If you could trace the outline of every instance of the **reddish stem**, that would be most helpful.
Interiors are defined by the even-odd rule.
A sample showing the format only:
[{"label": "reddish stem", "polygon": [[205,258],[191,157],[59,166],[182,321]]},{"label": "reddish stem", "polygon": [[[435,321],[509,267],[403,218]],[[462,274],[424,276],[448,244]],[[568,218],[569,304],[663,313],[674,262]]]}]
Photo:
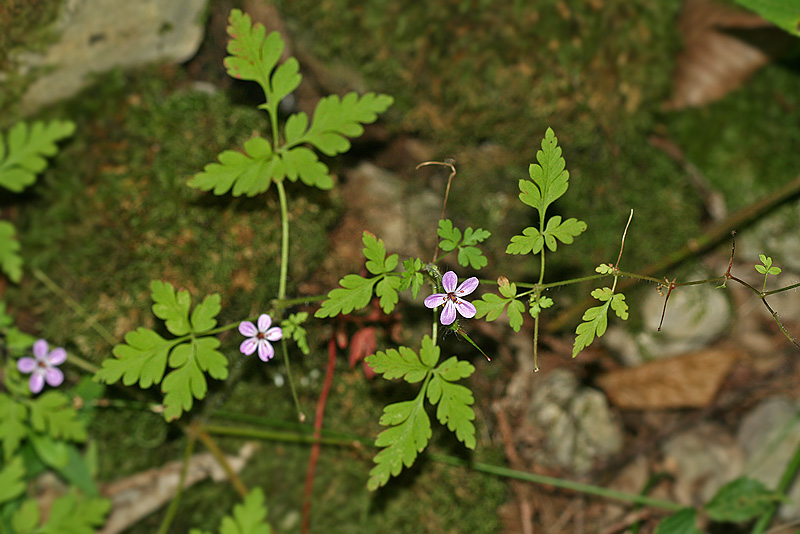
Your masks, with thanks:
[{"label": "reddish stem", "polygon": [[668,290],[667,295],[666,295],[661,318],[658,328],[659,333],[662,327],[666,309],[668,300],[672,291],[676,288],[676,278],[669,283]]},{"label": "reddish stem", "polygon": [[[328,363],[325,378],[319,400],[317,404],[314,425],[314,437],[318,440],[321,436],[321,432],[327,398],[330,391],[335,366],[336,352],[336,345],[335,338],[331,337],[328,347]],[[320,452],[320,442],[316,441],[312,446],[307,473],[304,494],[304,501],[302,513],[302,518],[301,533],[308,534],[310,527],[310,521],[311,503],[315,471]]]}]

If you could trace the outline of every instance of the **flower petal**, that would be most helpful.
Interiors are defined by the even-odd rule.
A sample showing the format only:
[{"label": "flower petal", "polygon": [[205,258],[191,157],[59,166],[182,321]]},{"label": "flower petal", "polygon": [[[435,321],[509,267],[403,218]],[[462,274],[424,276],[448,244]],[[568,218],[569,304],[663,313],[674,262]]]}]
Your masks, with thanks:
[{"label": "flower petal", "polygon": [[271,317],[267,314],[261,314],[258,319],[257,326],[258,324],[258,331],[263,333],[267,331],[270,327],[272,323]]},{"label": "flower petal", "polygon": [[478,287],[479,281],[477,277],[471,277],[463,282],[458,288],[455,292],[456,296],[462,297],[471,293]]},{"label": "flower petal", "polygon": [[261,340],[258,347],[258,355],[261,360],[267,362],[273,357],[274,353],[274,349],[270,343],[265,340]]},{"label": "flower petal", "polygon": [[252,355],[256,350],[258,346],[258,339],[254,337],[253,338],[249,338],[243,341],[240,345],[239,351],[246,355]]},{"label": "flower petal", "polygon": [[53,387],[57,387],[63,383],[64,379],[63,373],[60,369],[53,367],[46,369],[44,378],[49,385]]},{"label": "flower petal", "polygon": [[43,359],[47,356],[49,348],[48,343],[43,339],[39,339],[34,343],[33,348],[33,353],[35,358],[39,360]]},{"label": "flower petal", "polygon": [[457,275],[452,271],[447,271],[442,278],[442,283],[445,293],[451,293],[455,290],[457,285],[458,279]]},{"label": "flower petal", "polygon": [[252,322],[248,321],[242,321],[239,326],[238,329],[241,334],[247,337],[251,337],[255,336],[258,332],[257,328]]},{"label": "flower petal", "polygon": [[456,317],[456,307],[452,300],[447,300],[443,310],[440,316],[440,320],[443,325],[450,325],[455,321]]},{"label": "flower petal", "polygon": [[67,353],[64,348],[59,347],[51,351],[47,359],[49,364],[53,366],[59,365],[65,362],[67,358]]},{"label": "flower petal", "polygon": [[476,310],[475,306],[468,302],[460,299],[454,304],[456,309],[463,317],[468,318],[473,318],[476,314]]},{"label": "flower petal", "polygon": [[35,359],[30,357],[23,357],[18,360],[17,365],[18,370],[23,373],[31,373],[36,368],[37,364]]},{"label": "flower petal", "polygon": [[43,389],[44,383],[44,378],[42,374],[38,372],[34,372],[31,376],[29,380],[29,388],[31,392],[35,394],[39,393]]},{"label": "flower petal", "polygon": [[282,329],[279,327],[273,327],[266,331],[265,338],[270,341],[276,341],[280,340],[283,336]]},{"label": "flower petal", "polygon": [[433,294],[428,297],[424,300],[424,305],[427,307],[432,309],[442,305],[447,299],[447,295],[442,293],[436,293],[438,294]]}]

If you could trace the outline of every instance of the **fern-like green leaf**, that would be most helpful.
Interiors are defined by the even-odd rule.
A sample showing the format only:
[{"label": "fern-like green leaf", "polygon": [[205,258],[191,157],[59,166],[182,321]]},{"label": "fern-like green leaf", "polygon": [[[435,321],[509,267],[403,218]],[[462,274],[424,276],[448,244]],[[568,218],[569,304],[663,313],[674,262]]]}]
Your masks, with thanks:
[{"label": "fern-like green leaf", "polygon": [[480,300],[472,301],[477,310],[476,317],[479,318],[486,317],[486,321],[493,321],[498,319],[504,310],[506,310],[510,325],[515,332],[519,331],[523,323],[523,318],[522,314],[525,308],[523,303],[516,299],[516,284],[512,283],[499,288],[502,296],[490,293],[484,294]]},{"label": "fern-like green leaf", "polygon": [[320,318],[332,317],[340,314],[348,314],[355,310],[364,308],[368,305],[372,295],[374,286],[378,279],[377,277],[368,279],[354,274],[348,274],[338,282],[341,287],[331,290],[328,294],[326,299],[315,313],[315,317]]},{"label": "fern-like green leaf", "polygon": [[87,437],[87,431],[83,420],[79,419],[77,411],[72,406],[71,400],[64,394],[54,391],[49,391],[29,402],[31,426],[37,431],[46,434],[55,439],[61,439],[75,441],[85,441]]},{"label": "fern-like green leaf", "polygon": [[423,264],[421,258],[409,258],[403,262],[404,271],[401,274],[402,278],[399,288],[400,291],[404,291],[410,288],[412,292],[412,298],[416,299],[424,281],[424,275],[420,272]]},{"label": "fern-like green leaf", "polygon": [[185,335],[191,332],[191,326],[189,318],[189,311],[191,304],[191,298],[188,291],[184,290],[176,292],[174,287],[169,283],[157,280],[153,280],[150,285],[151,293],[151,297],[153,301],[152,310],[157,317],[165,321],[165,324],[170,333],[177,336]]},{"label": "fern-like green leaf", "polygon": [[6,394],[0,393],[0,439],[2,442],[4,457],[6,461],[16,452],[28,432],[28,409],[21,403],[17,402]]},{"label": "fern-like green leaf", "polygon": [[363,134],[362,124],[374,123],[378,114],[386,110],[394,102],[391,96],[368,93],[360,97],[355,93],[349,93],[340,99],[338,95],[332,95],[322,98],[317,105],[309,128],[304,128],[308,121],[304,115],[288,122],[285,131],[287,147],[305,143],[311,144],[324,154],[332,156],[349,151],[351,145],[347,138],[354,138]]},{"label": "fern-like green leaf", "polygon": [[[417,383],[422,381],[432,369],[432,366],[425,364],[413,350],[402,345],[399,349],[390,349],[386,351],[378,351],[374,355],[367,356],[366,361],[375,372],[382,375],[386,379],[402,378],[409,383]],[[438,346],[434,350],[439,351]]]},{"label": "fern-like green leaf", "polygon": [[330,175],[328,167],[318,159],[317,155],[311,150],[305,147],[295,147],[289,150],[281,150],[280,152],[286,177],[291,181],[295,181],[299,178],[304,184],[324,190],[330,190],[333,186],[333,181]]},{"label": "fern-like green leaf", "polygon": [[171,421],[180,417],[184,411],[189,411],[193,405],[193,399],[204,399],[207,392],[207,383],[204,372],[217,379],[224,379],[228,377],[227,360],[223,354],[216,350],[220,344],[218,339],[211,337],[195,338],[189,342],[178,345],[170,353],[169,364],[173,369],[164,379],[162,383],[162,390],[164,394],[164,416],[167,421]]},{"label": "fern-like green leaf", "polygon": [[299,313],[292,314],[281,322],[281,327],[285,338],[293,339],[300,349],[303,354],[308,355],[310,352],[307,339],[307,330],[301,325],[307,320],[309,316],[308,312],[297,312]]},{"label": "fern-like green leaf", "polygon": [[[219,154],[218,159],[219,163],[211,163],[205,166],[203,172],[196,175],[187,182],[189,186],[205,191],[210,191],[219,196],[231,191],[234,196],[246,195],[251,197],[264,192],[269,188],[273,180],[279,180],[283,179],[285,172],[284,160],[274,154],[268,141],[261,137],[253,137],[244,144],[245,155],[237,151],[227,150]],[[300,164],[294,161],[295,168]]]},{"label": "fern-like green leaf", "polygon": [[437,406],[436,417],[442,425],[446,425],[449,430],[455,433],[458,440],[464,443],[467,448],[474,449],[476,444],[474,423],[475,415],[472,405],[475,401],[472,392],[468,388],[458,384],[453,384],[445,379],[439,374],[434,374],[428,387],[428,401]]},{"label": "fern-like green leaf", "polygon": [[544,245],[544,237],[536,227],[528,227],[523,230],[523,235],[512,236],[510,244],[507,247],[506,254],[526,254],[530,253],[537,254],[541,251]]},{"label": "fern-like green leaf", "polygon": [[281,100],[298,87],[302,79],[297,61],[293,58],[288,59],[276,69],[285,45],[279,33],[274,31],[267,35],[264,26],[259,23],[253,25],[250,16],[234,8],[230,13],[227,31],[231,38],[227,48],[229,55],[224,61],[228,74],[237,79],[255,81],[260,85],[265,95],[268,109],[272,114]]},{"label": "fern-like green leaf", "polygon": [[573,243],[575,237],[586,230],[587,226],[585,222],[572,218],[566,220],[562,222],[561,216],[555,216],[550,218],[542,235],[547,246],[551,251],[555,251],[557,247],[556,239],[565,244],[569,244]]},{"label": "fern-like green leaf", "polygon": [[57,151],[56,142],[72,135],[76,125],[69,121],[54,121],[47,123],[39,121],[29,126],[26,122],[19,122],[8,132],[7,143],[0,134],[0,186],[14,192],[20,192],[35,182],[37,174],[44,170],[47,165],[45,157],[53,156]]},{"label": "fern-like green leaf", "polygon": [[537,209],[543,217],[548,206],[565,193],[568,187],[569,172],[565,170],[565,163],[561,149],[557,144],[557,139],[552,129],[548,128],[536,156],[538,163],[529,165],[529,174],[532,181],[520,180],[519,185],[521,191],[520,198],[524,203]]},{"label": "fern-like green leaf", "polygon": [[387,257],[386,249],[383,240],[377,238],[372,234],[368,232],[364,232],[362,236],[362,241],[364,245],[363,252],[364,256],[367,260],[366,267],[370,273],[378,275],[393,271],[396,267],[398,263],[398,254],[393,254]]},{"label": "fern-like green leaf", "polygon": [[412,466],[419,453],[425,449],[432,434],[430,420],[424,408],[422,390],[415,400],[391,404],[385,407],[384,414],[380,420],[380,424],[390,427],[380,433],[376,439],[375,446],[383,447],[374,458],[375,465],[371,471],[367,487],[372,491],[386,484],[391,476],[397,476],[403,468]]},{"label": "fern-like green leaf", "polygon": [[25,470],[24,464],[21,456],[16,456],[6,461],[0,470],[0,504],[14,499],[20,495],[25,491],[26,485],[24,480]]},{"label": "fern-like green leaf", "polygon": [[17,283],[21,280],[22,274],[22,267],[23,261],[21,256],[19,255],[20,245],[15,235],[16,233],[14,225],[7,221],[0,221],[0,270],[5,273],[12,282]]},{"label": "fern-like green leaf", "polygon": [[213,294],[205,297],[203,301],[195,307],[191,314],[191,325],[193,333],[201,333],[213,329],[217,324],[216,317],[221,310],[221,298],[219,294]]},{"label": "fern-like green leaf", "polygon": [[587,309],[582,318],[584,322],[578,325],[576,332],[577,335],[573,347],[573,357],[577,356],[579,352],[592,343],[595,337],[600,337],[605,333],[607,326],[607,312],[610,307],[620,319],[626,320],[628,317],[628,308],[624,294],[618,293],[614,293],[612,289],[605,287],[596,289],[591,292],[591,296],[605,304]]},{"label": "fern-like green leaf", "polygon": [[73,493],[68,494],[58,498],[54,501],[45,524],[35,531],[39,533],[44,534],[94,534],[105,523],[105,519],[111,507],[111,500],[99,498],[93,499],[78,497]]},{"label": "fern-like green leaf", "polygon": [[115,358],[107,358],[102,363],[102,367],[95,375],[95,379],[108,384],[112,384],[122,379],[124,385],[129,386],[137,382],[143,390],[161,381],[165,371],[168,352],[175,342],[166,340],[153,330],[140,327],[135,331],[129,332],[125,335],[125,343],[117,345],[113,348],[112,352]]}]

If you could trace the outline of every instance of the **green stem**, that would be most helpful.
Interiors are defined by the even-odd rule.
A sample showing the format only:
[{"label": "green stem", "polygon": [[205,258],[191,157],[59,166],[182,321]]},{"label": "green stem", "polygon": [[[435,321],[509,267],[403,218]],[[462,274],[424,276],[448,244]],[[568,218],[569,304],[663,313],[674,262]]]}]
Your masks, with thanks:
[{"label": "green stem", "polygon": [[316,438],[310,434],[288,432],[216,425],[206,425],[201,428],[209,434],[218,435],[265,440],[269,441],[293,443],[310,444],[319,443],[324,445],[347,446],[360,446],[359,442],[352,439],[329,437],[324,437]]},{"label": "green stem", "polygon": [[787,465],[775,490],[777,495],[775,501],[771,504],[769,508],[759,519],[752,530],[752,534],[763,534],[769,525],[774,515],[783,501],[780,497],[786,497],[787,490],[795,478],[800,468],[800,445],[798,445],[791,460]]},{"label": "green stem", "polygon": [[195,442],[195,436],[190,434],[184,456],[184,458],[179,477],[178,485],[176,491],[159,529],[158,534],[167,534],[170,530],[171,524],[176,514],[184,486],[190,460],[193,453]]},{"label": "green stem", "polygon": [[286,295],[286,287],[288,275],[289,236],[289,230],[288,207],[285,189],[282,181],[276,181],[276,187],[278,191],[281,211],[282,238],[281,247],[281,256],[280,273],[278,295],[278,300],[284,300]]},{"label": "green stem", "polygon": [[429,457],[435,461],[455,466],[465,467],[480,472],[508,478],[552,486],[585,494],[631,503],[644,505],[671,511],[678,511],[684,507],[675,502],[612,490],[598,486],[515,470],[499,466],[477,462],[471,462],[448,455],[433,453],[428,453]]},{"label": "green stem", "polygon": [[93,374],[97,373],[101,368],[82,358],[70,353],[67,360],[70,363],[83,370]]}]

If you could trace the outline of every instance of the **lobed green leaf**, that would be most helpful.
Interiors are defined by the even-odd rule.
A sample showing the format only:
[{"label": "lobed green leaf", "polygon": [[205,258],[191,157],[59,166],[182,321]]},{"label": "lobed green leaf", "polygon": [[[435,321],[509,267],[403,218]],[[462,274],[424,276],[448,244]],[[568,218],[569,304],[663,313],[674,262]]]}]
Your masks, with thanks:
[{"label": "lobed green leaf", "polygon": [[359,137],[364,131],[362,125],[374,122],[377,118],[377,114],[386,110],[394,102],[391,96],[368,93],[360,97],[355,93],[348,93],[342,99],[337,95],[332,95],[322,98],[317,105],[309,129],[304,128],[308,122],[307,117],[300,117],[288,123],[285,132],[287,145],[292,146],[304,143],[309,143],[328,156],[332,156],[349,151],[351,145],[347,138]]},{"label": "lobed green leaf", "polygon": [[600,337],[605,333],[607,326],[607,312],[611,301],[607,301],[605,304],[587,309],[582,318],[584,322],[578,325],[576,332],[577,336],[574,342],[573,351],[573,359],[582,350],[591,344],[595,337]]},{"label": "lobed green leaf", "polygon": [[56,155],[57,149],[56,142],[72,135],[75,129],[75,124],[69,121],[52,121],[47,123],[38,121],[30,125],[24,122],[19,122],[12,127],[7,136],[7,143],[0,134],[0,186],[14,192],[19,193],[35,182],[37,174],[43,171],[48,166],[45,157]]},{"label": "lobed green leaf", "polygon": [[697,511],[693,508],[685,508],[664,519],[657,527],[654,534],[701,534],[700,530],[697,526]]},{"label": "lobed green leaf", "polygon": [[216,317],[221,310],[221,298],[219,294],[213,294],[205,297],[203,301],[195,307],[192,311],[190,320],[191,324],[192,332],[196,334],[208,331],[216,327],[217,323]]},{"label": "lobed green leaf", "polygon": [[472,422],[476,417],[472,406],[474,399],[472,392],[467,388],[458,384],[452,384],[439,374],[434,375],[428,387],[428,400],[433,404],[438,405],[436,415],[440,423],[446,426],[451,432],[455,432],[457,439],[465,444],[467,448],[474,449],[476,444],[475,435],[475,428]]},{"label": "lobed green leaf", "polygon": [[311,150],[305,147],[296,147],[287,150],[281,149],[280,154],[283,162],[283,166],[286,176],[290,181],[295,182],[298,178],[307,185],[323,190],[330,190],[333,186],[333,182],[328,167],[318,159],[317,155]]},{"label": "lobed green leaf", "polygon": [[26,483],[24,479],[25,473],[25,468],[21,455],[6,459],[0,470],[0,504],[13,500],[23,493],[26,488]]},{"label": "lobed green leaf", "polygon": [[7,221],[0,221],[0,268],[8,277],[13,283],[19,283],[22,276],[22,268],[23,260],[19,253],[20,249],[20,244],[15,235],[16,231],[14,225]]},{"label": "lobed green leaf", "polygon": [[398,254],[393,254],[387,258],[386,253],[386,249],[383,240],[377,238],[372,234],[365,231],[362,237],[362,241],[364,245],[363,252],[364,256],[367,260],[366,265],[367,270],[373,274],[378,275],[393,271],[396,267],[398,263]]},{"label": "lobed green leaf", "polygon": [[193,399],[203,400],[207,392],[207,383],[204,372],[217,379],[224,379],[228,377],[227,360],[223,354],[216,350],[220,344],[219,340],[213,337],[201,337],[176,346],[170,354],[169,363],[174,369],[165,377],[162,383],[162,391],[164,395],[164,416],[167,421],[171,421],[180,417],[184,411],[189,411],[193,405]]},{"label": "lobed green leaf", "polygon": [[153,314],[164,321],[169,332],[177,336],[185,335],[191,332],[191,325],[189,319],[189,311],[191,304],[191,298],[188,291],[184,290],[176,292],[174,287],[171,283],[154,280],[151,283],[151,297],[154,302],[152,308]]},{"label": "lobed green leaf", "polygon": [[439,221],[439,226],[437,233],[441,239],[439,243],[439,247],[446,252],[449,252],[455,249],[461,241],[462,237],[461,231],[457,228],[455,228],[451,220],[447,219],[443,219]]},{"label": "lobed green leaf", "polygon": [[[187,182],[189,186],[205,191],[210,191],[219,196],[231,191],[234,196],[246,195],[252,197],[267,190],[273,180],[282,180],[287,171],[284,159],[287,161],[296,176],[299,167],[308,166],[307,157],[303,159],[298,153],[291,156],[286,152],[283,159],[274,154],[269,142],[261,137],[253,137],[244,144],[245,154],[231,150],[224,151],[218,155],[218,163],[207,164],[202,172],[196,175]],[[316,156],[310,151],[314,161]]]},{"label": "lobed green leaf", "polygon": [[303,354],[308,355],[310,352],[307,339],[307,331],[302,325],[308,318],[308,312],[297,312],[299,313],[292,314],[281,322],[281,329],[282,327],[284,337],[293,339],[300,349]]},{"label": "lobed green leaf", "polygon": [[512,236],[510,244],[507,247],[506,254],[526,254],[530,253],[537,254],[541,251],[544,245],[544,237],[537,228],[532,227],[528,227],[523,230],[523,235]]},{"label": "lobed green leaf", "polygon": [[562,222],[561,216],[555,216],[550,218],[542,235],[547,246],[551,251],[555,251],[557,247],[556,239],[565,244],[569,244],[573,243],[575,237],[586,230],[587,226],[585,222],[572,218]]},{"label": "lobed green leaf", "polygon": [[160,383],[166,368],[167,355],[174,342],[166,340],[154,331],[139,326],[135,331],[128,332],[125,336],[125,343],[117,345],[111,350],[116,358],[107,358],[102,363],[102,367],[95,375],[96,380],[109,384],[115,383],[121,379],[124,385],[129,386],[138,381],[141,388],[145,389],[156,383]]},{"label": "lobed green leaf", "polygon": [[386,351],[379,351],[372,355],[368,356],[365,360],[375,372],[382,375],[386,379],[402,378],[409,383],[414,383],[422,381],[431,370],[433,366],[424,363],[416,353],[411,349],[401,345],[398,349],[390,349]]},{"label": "lobed green leaf", "polygon": [[760,481],[745,477],[740,477],[726,484],[718,490],[716,494],[707,504],[705,508],[708,515],[713,521],[736,523],[745,522],[760,516],[769,510],[778,498],[775,492],[768,489]]},{"label": "lobed green leaf", "polygon": [[95,498],[91,499],[79,498],[73,493],[69,493],[53,501],[46,524],[35,532],[43,534],[94,534],[105,523],[105,519],[111,507],[110,499]]},{"label": "lobed green leaf", "polygon": [[379,277],[367,279],[355,274],[348,274],[339,281],[341,287],[331,290],[328,294],[326,299],[315,313],[315,317],[320,318],[332,317],[341,313],[348,314],[357,309],[365,308],[369,303],[372,296],[373,288]]},{"label": "lobed green leaf", "polygon": [[413,463],[420,452],[425,449],[432,434],[430,420],[422,404],[422,390],[416,400],[397,404],[403,405],[400,409],[396,409],[395,405],[389,405],[384,409],[385,413],[381,420],[382,425],[386,421],[402,421],[381,432],[376,439],[375,445],[384,448],[378,452],[374,458],[375,465],[371,471],[368,486],[371,491],[386,484],[391,476],[397,476],[404,466],[409,468]]},{"label": "lobed green leaf", "polygon": [[8,461],[17,450],[28,432],[28,409],[21,403],[17,402],[7,395],[0,393],[0,440],[2,440],[4,460]]},{"label": "lobed green leaf", "polygon": [[65,395],[56,391],[49,391],[29,402],[31,426],[37,431],[46,434],[55,439],[61,439],[75,441],[86,441],[87,433],[84,421],[78,418],[78,413],[72,406],[71,400]]},{"label": "lobed green leaf", "polygon": [[398,290],[399,290],[401,283],[401,278],[394,276],[384,276],[377,284],[375,288],[376,295],[380,298],[379,302],[384,313],[388,314],[392,312],[399,300]]},{"label": "lobed green leaf", "polygon": [[420,272],[423,264],[421,258],[409,258],[403,262],[404,271],[401,274],[402,278],[399,287],[399,291],[404,291],[410,288],[412,292],[412,298],[416,299],[424,281],[424,275]]}]

